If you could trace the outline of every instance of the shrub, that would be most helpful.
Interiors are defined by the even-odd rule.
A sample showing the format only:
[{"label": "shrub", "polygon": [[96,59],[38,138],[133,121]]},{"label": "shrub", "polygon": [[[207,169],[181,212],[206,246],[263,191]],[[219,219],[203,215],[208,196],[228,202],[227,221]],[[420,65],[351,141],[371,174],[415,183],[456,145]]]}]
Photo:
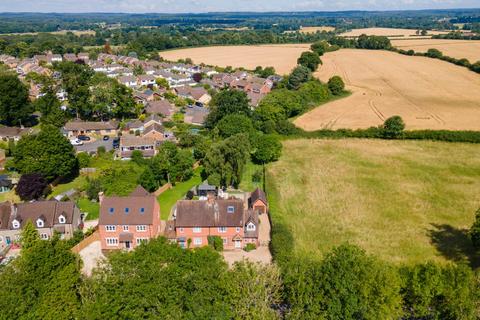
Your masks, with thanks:
[{"label": "shrub", "polygon": [[85,168],[89,166],[91,158],[89,154],[85,152],[82,152],[78,154],[77,157],[80,169],[81,168]]},{"label": "shrub", "polygon": [[99,146],[97,149],[97,155],[101,155],[105,153],[106,153],[106,148],[103,146]]},{"label": "shrub", "polygon": [[249,252],[256,249],[256,245],[253,243],[250,243],[246,244],[246,245],[244,249],[244,251]]},{"label": "shrub", "polygon": [[328,82],[328,87],[332,94],[334,95],[338,95],[342,93],[344,91],[345,85],[341,77],[337,76],[334,76],[330,78]]},{"label": "shrub", "polygon": [[478,209],[475,215],[475,220],[469,232],[469,236],[475,249],[480,250],[480,209]]},{"label": "shrub", "polygon": [[429,48],[425,55],[432,58],[441,58],[443,55],[441,51],[437,49],[433,48]]},{"label": "shrub", "polygon": [[387,119],[386,119],[383,126],[384,134],[386,138],[396,138],[400,136],[405,128],[405,125],[402,118],[399,116],[393,116]]},{"label": "shrub", "polygon": [[25,174],[21,176],[17,185],[15,191],[20,198],[24,201],[36,200],[42,198],[50,192],[50,189],[46,180],[41,174],[37,173],[32,173],[28,174]]},{"label": "shrub", "polygon": [[252,182],[256,183],[260,183],[261,182],[263,177],[263,173],[262,170],[256,170],[252,175]]},{"label": "shrub", "polygon": [[215,251],[219,252],[223,251],[223,241],[221,237],[217,236],[209,236],[207,237],[209,246],[213,248]]}]

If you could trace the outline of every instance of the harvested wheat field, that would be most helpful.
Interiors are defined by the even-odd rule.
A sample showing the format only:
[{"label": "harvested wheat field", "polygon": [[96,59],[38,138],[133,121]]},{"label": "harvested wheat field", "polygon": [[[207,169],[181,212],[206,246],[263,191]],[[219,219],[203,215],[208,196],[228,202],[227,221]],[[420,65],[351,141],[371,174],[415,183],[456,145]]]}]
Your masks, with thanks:
[{"label": "harvested wheat field", "polygon": [[316,33],[317,31],[321,32],[325,31],[326,32],[330,32],[335,31],[335,27],[327,26],[317,26],[315,27],[303,27],[300,29],[300,33]]},{"label": "harvested wheat field", "polygon": [[319,258],[333,247],[346,242],[358,245],[368,252],[395,263],[420,263],[430,260],[442,261],[455,260],[465,260],[478,267],[479,257],[475,255],[466,231],[474,221],[475,212],[480,206],[480,149],[477,145],[469,144],[422,141],[398,141],[349,139],[329,140],[317,139],[285,140],[282,156],[279,161],[267,166],[267,188],[273,224],[282,224],[292,233],[294,252]]},{"label": "harvested wheat field", "polygon": [[296,119],[294,124],[308,131],[326,128],[330,129],[347,128],[366,128],[382,124],[388,117],[399,115],[403,118],[408,129],[480,130],[480,76],[466,68],[454,65],[440,60],[423,57],[412,57],[386,51],[377,51],[347,49],[329,53],[322,57],[323,63],[316,75],[324,82],[334,75],[341,76],[352,93],[349,97],[331,102],[318,107]]},{"label": "harvested wheat field", "polygon": [[412,40],[393,40],[392,45],[400,49],[407,50],[411,49],[417,52],[426,52],[428,49],[433,48],[440,50],[445,55],[459,59],[464,58],[468,59],[472,63],[480,60],[480,40],[477,41],[473,40],[459,40],[437,39],[417,39]]},{"label": "harvested wheat field", "polygon": [[[422,36],[416,34],[417,29],[411,29],[389,28],[363,28],[361,29],[354,29],[348,32],[342,33],[341,36],[350,37],[357,37],[363,34],[369,35],[384,36],[395,38],[408,38],[413,37],[417,38]],[[447,34],[447,31],[438,31],[428,30],[428,36],[439,34]]]},{"label": "harvested wheat field", "polygon": [[208,65],[212,65],[224,67],[231,66],[236,68],[241,67],[248,69],[254,69],[258,66],[266,67],[273,66],[278,74],[287,74],[293,69],[299,56],[311,46],[308,44],[286,44],[284,45],[264,45],[242,46],[221,46],[205,47],[182,49],[160,52],[160,56],[167,60],[174,61],[180,59],[191,58],[195,64],[204,63]]}]

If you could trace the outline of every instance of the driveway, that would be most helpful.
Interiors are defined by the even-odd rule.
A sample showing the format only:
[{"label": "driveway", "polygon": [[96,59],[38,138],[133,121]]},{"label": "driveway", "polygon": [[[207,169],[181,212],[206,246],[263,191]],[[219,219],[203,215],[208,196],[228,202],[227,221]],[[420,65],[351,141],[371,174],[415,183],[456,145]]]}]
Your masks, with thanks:
[{"label": "driveway", "polygon": [[79,152],[96,153],[96,152],[98,148],[99,147],[103,146],[107,152],[113,149],[113,138],[108,139],[110,140],[105,141],[101,138],[97,140],[92,142],[84,142],[84,144],[80,146],[75,146],[76,151]]},{"label": "driveway", "polygon": [[228,251],[224,251],[223,254],[225,260],[231,267],[236,261],[241,261],[245,259],[253,262],[257,262],[265,264],[270,264],[272,260],[271,254],[269,250],[270,236],[270,223],[269,218],[267,214],[263,214],[259,216],[260,225],[259,223],[259,240],[260,246],[256,249],[249,252],[242,250]]},{"label": "driveway", "polygon": [[92,270],[97,266],[98,262],[105,258],[101,251],[101,245],[100,241],[94,241],[78,253],[83,261],[82,272],[84,275],[89,276],[92,274]]}]

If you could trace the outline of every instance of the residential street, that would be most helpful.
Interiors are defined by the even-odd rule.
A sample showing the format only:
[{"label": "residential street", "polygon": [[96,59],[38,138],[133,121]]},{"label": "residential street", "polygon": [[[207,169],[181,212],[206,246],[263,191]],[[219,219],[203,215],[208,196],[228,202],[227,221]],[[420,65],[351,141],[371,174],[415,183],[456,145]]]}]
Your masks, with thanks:
[{"label": "residential street", "polygon": [[108,139],[110,140],[105,141],[101,139],[91,142],[84,142],[84,144],[80,146],[75,146],[76,151],[79,152],[85,152],[89,153],[96,152],[98,148],[98,147],[103,146],[107,152],[113,149],[113,145],[112,138]]}]

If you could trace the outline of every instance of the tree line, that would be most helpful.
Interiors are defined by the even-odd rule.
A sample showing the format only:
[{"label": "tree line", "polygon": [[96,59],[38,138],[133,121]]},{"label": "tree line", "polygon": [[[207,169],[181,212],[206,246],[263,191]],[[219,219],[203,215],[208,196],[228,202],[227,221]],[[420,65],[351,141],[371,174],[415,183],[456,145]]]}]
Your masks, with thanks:
[{"label": "tree line", "polygon": [[[159,237],[141,245],[133,252],[114,252],[88,277],[82,276],[80,258],[70,251],[75,242],[62,240],[56,235],[48,240],[40,240],[33,224],[28,222],[22,232],[22,251],[19,257],[7,265],[0,267],[0,319],[152,319],[156,318],[195,319],[205,318],[226,319],[468,319],[478,318],[479,296],[478,276],[467,266],[460,264],[439,264],[428,262],[416,265],[398,266],[384,262],[353,245],[344,244],[334,248],[319,260],[296,256],[286,248],[279,248],[276,242],[275,265],[261,265],[245,262],[236,263],[230,269],[221,255],[210,247],[186,250]],[[274,236],[279,237],[278,230],[274,224]]]}]

